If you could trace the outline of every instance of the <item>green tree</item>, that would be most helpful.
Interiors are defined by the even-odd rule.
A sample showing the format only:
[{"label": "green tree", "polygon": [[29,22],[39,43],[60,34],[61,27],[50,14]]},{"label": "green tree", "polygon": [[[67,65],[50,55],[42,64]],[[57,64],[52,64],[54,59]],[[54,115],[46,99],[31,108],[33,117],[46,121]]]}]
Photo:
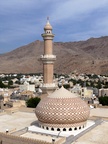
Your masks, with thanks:
[{"label": "green tree", "polygon": [[69,84],[65,84],[62,86],[66,89],[69,89],[70,87],[70,85]]},{"label": "green tree", "polygon": [[81,85],[83,88],[84,84],[84,80],[83,82],[80,78],[78,81],[77,79],[77,83]]},{"label": "green tree", "polygon": [[105,82],[104,87],[104,88],[108,88],[108,82]]},{"label": "green tree", "polygon": [[108,105],[108,96],[102,96],[104,97],[99,97],[99,100],[100,104],[104,105],[102,106]]},{"label": "green tree", "polygon": [[8,82],[8,88],[12,88],[13,84],[13,82],[14,81],[10,80]]},{"label": "green tree", "polygon": [[27,103],[27,107],[35,108],[37,106],[41,99],[37,97],[33,98],[31,98],[27,100],[26,105]]},{"label": "green tree", "polygon": [[21,84],[19,80],[18,80],[14,83],[17,84]]},{"label": "green tree", "polygon": [[6,85],[3,84],[1,80],[0,82],[0,88],[6,88]]},{"label": "green tree", "polygon": [[101,89],[102,87],[101,83],[102,82],[98,81],[96,88]]},{"label": "green tree", "polygon": [[13,81],[11,79],[8,83],[8,86],[13,85]]}]

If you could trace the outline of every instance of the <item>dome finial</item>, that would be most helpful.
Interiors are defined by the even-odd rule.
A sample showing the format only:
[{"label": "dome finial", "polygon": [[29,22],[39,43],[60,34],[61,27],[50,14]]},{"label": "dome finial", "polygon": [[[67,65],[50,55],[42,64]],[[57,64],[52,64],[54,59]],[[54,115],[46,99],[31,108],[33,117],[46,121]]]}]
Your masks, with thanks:
[{"label": "dome finial", "polygon": [[49,21],[49,16],[47,16],[47,21]]},{"label": "dome finial", "polygon": [[47,17],[47,21],[45,26],[44,29],[45,30],[52,30],[52,26],[51,26],[49,21],[49,17]]},{"label": "dome finial", "polygon": [[49,16],[47,16],[47,22],[49,25]]}]

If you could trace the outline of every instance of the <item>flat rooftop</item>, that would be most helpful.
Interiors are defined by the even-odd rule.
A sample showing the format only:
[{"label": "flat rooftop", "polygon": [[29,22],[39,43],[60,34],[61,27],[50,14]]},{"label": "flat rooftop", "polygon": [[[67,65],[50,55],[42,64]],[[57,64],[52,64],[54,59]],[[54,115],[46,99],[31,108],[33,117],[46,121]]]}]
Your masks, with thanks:
[{"label": "flat rooftop", "polygon": [[[14,132],[22,129],[26,127],[28,127],[34,124],[36,124],[37,119],[35,113],[31,112],[33,113],[29,112],[21,112],[20,111],[10,114],[8,114],[0,115],[0,132],[6,132],[6,128],[7,129],[11,132]],[[56,140],[55,141],[55,142],[62,139],[61,138],[61,137],[54,136],[43,134],[38,133],[26,132],[26,133],[19,135],[22,137],[26,137],[34,139],[36,139],[48,142],[52,142],[52,139]]]},{"label": "flat rooftop", "polygon": [[72,143],[73,144],[108,144],[108,108],[98,108],[94,109],[91,109],[91,111],[90,116],[93,117],[91,116],[98,117],[104,119],[104,121],[99,125],[88,132],[82,136],[77,139],[77,140]]},{"label": "flat rooftop", "polygon": [[99,117],[103,117],[104,119],[104,117],[108,118],[108,108],[93,108],[95,109],[91,109],[90,113],[90,117],[95,116]]},{"label": "flat rooftop", "polygon": [[9,131],[14,131],[12,130],[16,129],[15,131],[22,129],[29,126],[34,122],[35,122],[37,118],[36,119],[35,113],[23,112],[17,111],[19,112],[16,112],[10,115],[9,114],[1,115],[0,116],[0,132],[5,132],[7,128]]},{"label": "flat rooftop", "polygon": [[85,134],[79,138],[74,142],[71,144],[108,144],[108,120],[107,122],[105,121],[100,125],[99,125],[90,131]]},{"label": "flat rooftop", "polygon": [[[94,117],[98,118],[99,117],[103,119],[103,122],[99,125],[83,135],[84,136],[81,136],[75,141],[71,144],[108,144],[108,112],[108,108],[97,108],[95,109],[91,109],[90,118]],[[0,115],[0,132],[6,132],[6,128],[7,129],[11,132],[12,131],[17,131],[23,129],[23,128],[33,126],[35,124],[36,124],[37,119],[34,112],[22,112],[18,111],[18,112],[13,113],[9,115],[9,114]],[[48,135],[37,133],[38,132],[34,133],[27,132],[23,134],[20,136],[26,137],[37,138],[41,140],[51,141],[54,136],[56,141],[57,140],[61,137],[57,137],[53,135]]]}]

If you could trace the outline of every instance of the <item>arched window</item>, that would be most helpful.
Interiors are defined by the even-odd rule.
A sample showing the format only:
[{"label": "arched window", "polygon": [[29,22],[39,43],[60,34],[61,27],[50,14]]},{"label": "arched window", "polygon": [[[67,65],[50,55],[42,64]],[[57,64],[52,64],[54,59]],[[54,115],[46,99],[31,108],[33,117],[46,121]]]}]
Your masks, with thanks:
[{"label": "arched window", "polygon": [[51,128],[52,131],[54,131],[54,128]]},{"label": "arched window", "polygon": [[59,127],[58,129],[57,127],[57,131],[60,131]]},{"label": "arched window", "polygon": [[84,129],[84,124],[83,127]]},{"label": "arched window", "polygon": [[74,129],[75,130],[77,130],[76,126]]},{"label": "arched window", "polygon": [[44,129],[44,126],[41,127]]},{"label": "arched window", "polygon": [[47,130],[50,130],[48,129],[50,128],[46,127]]},{"label": "arched window", "polygon": [[81,127],[78,128],[81,129]]},{"label": "arched window", "polygon": [[69,128],[69,131],[72,131],[72,128]]},{"label": "arched window", "polygon": [[65,127],[64,129],[63,127],[63,131],[66,131]]}]

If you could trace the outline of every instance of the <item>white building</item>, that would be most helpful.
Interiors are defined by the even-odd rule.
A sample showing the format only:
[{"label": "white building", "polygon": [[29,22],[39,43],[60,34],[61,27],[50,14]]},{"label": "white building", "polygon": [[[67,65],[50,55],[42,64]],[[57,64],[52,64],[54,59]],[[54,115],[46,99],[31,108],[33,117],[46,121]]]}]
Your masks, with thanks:
[{"label": "white building", "polygon": [[21,92],[24,91],[30,91],[35,92],[35,85],[33,84],[29,84],[28,82],[24,82],[24,84],[23,85],[19,85],[21,86],[19,87]]}]

